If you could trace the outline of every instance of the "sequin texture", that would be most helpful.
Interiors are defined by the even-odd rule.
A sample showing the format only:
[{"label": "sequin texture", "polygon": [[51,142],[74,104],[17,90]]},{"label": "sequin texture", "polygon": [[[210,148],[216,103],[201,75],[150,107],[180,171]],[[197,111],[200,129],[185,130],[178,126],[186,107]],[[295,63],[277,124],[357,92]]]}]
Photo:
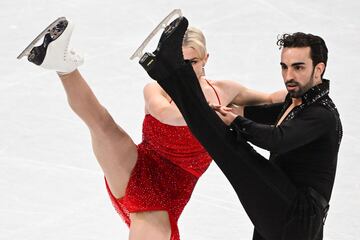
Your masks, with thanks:
[{"label": "sequin texture", "polygon": [[185,206],[189,200],[199,177],[206,171],[211,162],[211,158],[202,146],[192,134],[187,126],[172,126],[160,122],[149,114],[145,116],[143,124],[143,141],[138,146],[138,157],[137,162],[131,174],[124,198],[116,199],[112,194],[107,184],[107,188],[114,207],[130,227],[131,222],[128,214],[132,212],[160,210],[164,210],[168,212],[172,231],[171,240],[180,240],[177,222]]}]

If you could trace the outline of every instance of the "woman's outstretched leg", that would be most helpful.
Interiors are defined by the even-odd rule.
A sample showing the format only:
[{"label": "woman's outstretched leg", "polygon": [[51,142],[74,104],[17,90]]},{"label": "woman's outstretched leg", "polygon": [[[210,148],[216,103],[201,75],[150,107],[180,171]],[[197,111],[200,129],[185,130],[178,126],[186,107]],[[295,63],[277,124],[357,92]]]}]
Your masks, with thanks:
[{"label": "woman's outstretched leg", "polygon": [[88,127],[91,133],[93,149],[97,159],[100,165],[103,170],[111,190],[116,197],[123,196],[132,170],[137,160],[137,151],[136,146],[126,132],[117,125],[105,108],[101,105],[88,85],[77,69],[83,62],[83,58],[73,50],[68,49],[74,27],[73,23],[65,18],[59,18],[39,35],[44,37],[43,42],[40,46],[33,47],[31,44],[25,49],[33,48],[27,53],[29,61],[44,68],[54,70],[58,73],[64,87],[70,107],[85,123]]},{"label": "woman's outstretched leg", "polygon": [[[137,147],[125,131],[117,125],[106,109],[101,105],[85,80],[77,69],[81,65],[83,61],[82,57],[75,52],[68,50],[69,41],[72,33],[73,25],[64,18],[61,18],[56,21],[44,30],[44,41],[42,45],[35,47],[30,44],[28,48],[32,47],[28,54],[28,60],[39,66],[57,71],[64,87],[70,107],[84,122],[88,127],[90,131],[92,140],[93,150],[100,165],[104,173],[109,187],[114,197],[117,198],[123,197],[132,171],[137,161]],[[147,239],[170,239],[171,229],[168,214],[164,211],[152,211],[148,212],[131,214],[131,231],[130,239],[136,239],[131,236],[147,236]]]},{"label": "woman's outstretched leg", "polygon": [[171,234],[171,227],[168,214],[166,211],[148,211],[135,213],[130,214],[131,222],[129,240],[154,240],[152,239],[161,240],[170,240]]},{"label": "woman's outstretched leg", "polygon": [[127,184],[132,170],[135,165],[137,158],[137,151],[136,146],[132,140],[124,130],[118,126],[108,112],[99,102],[87,83],[81,75],[79,71],[76,70],[68,74],[60,75],[60,78],[64,87],[70,107],[84,122],[88,127],[91,134],[93,149],[95,155],[103,171],[111,190],[115,197],[119,198],[124,195]]}]

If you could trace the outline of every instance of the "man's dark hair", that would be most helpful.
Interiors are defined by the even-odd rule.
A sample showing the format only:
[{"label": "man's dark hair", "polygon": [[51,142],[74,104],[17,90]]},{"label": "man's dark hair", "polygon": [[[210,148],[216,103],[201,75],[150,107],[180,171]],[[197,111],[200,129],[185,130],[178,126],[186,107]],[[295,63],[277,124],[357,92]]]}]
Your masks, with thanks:
[{"label": "man's dark hair", "polygon": [[[326,68],[328,56],[328,50],[324,40],[320,37],[315,35],[302,33],[303,32],[295,32],[297,33],[289,34],[284,34],[279,36],[277,41],[277,45],[281,48],[286,48],[284,47],[293,48],[310,47],[311,51],[310,53],[314,68],[318,63],[322,62],[325,64],[325,68]],[[323,73],[321,76],[322,77],[325,71],[325,69]]]}]

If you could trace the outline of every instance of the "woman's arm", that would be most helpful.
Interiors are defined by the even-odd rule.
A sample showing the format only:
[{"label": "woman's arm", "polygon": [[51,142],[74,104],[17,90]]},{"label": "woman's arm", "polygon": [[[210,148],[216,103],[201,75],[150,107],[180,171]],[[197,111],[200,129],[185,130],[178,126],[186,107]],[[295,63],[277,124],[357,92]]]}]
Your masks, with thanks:
[{"label": "woman's arm", "polygon": [[286,89],[281,89],[283,90],[279,90],[274,92],[270,94],[270,99],[271,103],[283,103],[285,100],[286,96],[288,93]]},{"label": "woman's arm", "polygon": [[233,104],[242,106],[251,105],[269,104],[274,103],[283,102],[287,93],[286,90],[281,90],[271,93],[266,93],[252,89],[246,87],[234,81],[221,81],[224,89],[225,93],[230,93],[233,98],[231,102]]},{"label": "woman's arm", "polygon": [[171,101],[165,92],[155,81],[151,83],[147,84],[144,88],[145,110],[158,120],[163,123],[176,126],[181,126],[186,124],[180,112],[176,106],[174,102],[169,102]]},{"label": "woman's arm", "polygon": [[[277,117],[282,108],[282,104],[285,100],[287,92],[285,89],[274,92],[270,94],[254,90],[246,87],[234,81],[224,80],[226,81],[219,81],[219,86],[223,91],[224,94],[229,97],[230,103],[226,106],[231,107],[231,114],[238,115],[248,117],[253,120],[260,123],[269,124],[274,124]],[[225,122],[229,122],[232,118],[225,120],[223,115],[222,117]]]}]

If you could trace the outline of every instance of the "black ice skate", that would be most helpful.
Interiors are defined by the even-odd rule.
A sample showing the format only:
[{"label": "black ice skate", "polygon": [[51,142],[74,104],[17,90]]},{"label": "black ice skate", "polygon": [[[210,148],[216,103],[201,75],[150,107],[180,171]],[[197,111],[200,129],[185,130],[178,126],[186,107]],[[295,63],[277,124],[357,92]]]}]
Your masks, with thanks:
[{"label": "black ice skate", "polygon": [[168,25],[167,24],[161,36],[158,44],[156,50],[152,53],[147,52],[141,56],[139,62],[144,68],[148,73],[154,80],[163,78],[169,75],[169,71],[170,72],[176,69],[181,66],[184,62],[182,51],[182,45],[183,37],[186,31],[188,26],[188,22],[186,18],[182,16],[180,10],[175,10],[167,16],[150,34],[143,43],[132,56],[131,59],[139,55],[144,48],[154,35],[175,15],[180,15]]},{"label": "black ice skate", "polygon": [[167,15],[153,30],[146,38],[141,45],[137,48],[135,52],[131,55],[130,60],[132,60],[136,57],[140,58],[144,55],[143,52],[144,49],[149,43],[152,39],[160,30],[165,29],[168,25],[169,21],[175,16],[181,17],[182,15],[182,13],[180,9],[175,9]]},{"label": "black ice skate", "polygon": [[[72,33],[74,27],[72,23],[68,21],[65,17],[61,17],[56,20],[52,23],[33,40],[30,44],[17,58],[20,59],[25,56],[28,56],[28,60],[33,63],[47,69],[51,69],[63,74],[69,73],[75,70],[79,66],[83,63],[83,58],[72,50],[69,50],[68,47]],[[35,44],[44,36],[43,43],[39,46],[34,47]]]}]

